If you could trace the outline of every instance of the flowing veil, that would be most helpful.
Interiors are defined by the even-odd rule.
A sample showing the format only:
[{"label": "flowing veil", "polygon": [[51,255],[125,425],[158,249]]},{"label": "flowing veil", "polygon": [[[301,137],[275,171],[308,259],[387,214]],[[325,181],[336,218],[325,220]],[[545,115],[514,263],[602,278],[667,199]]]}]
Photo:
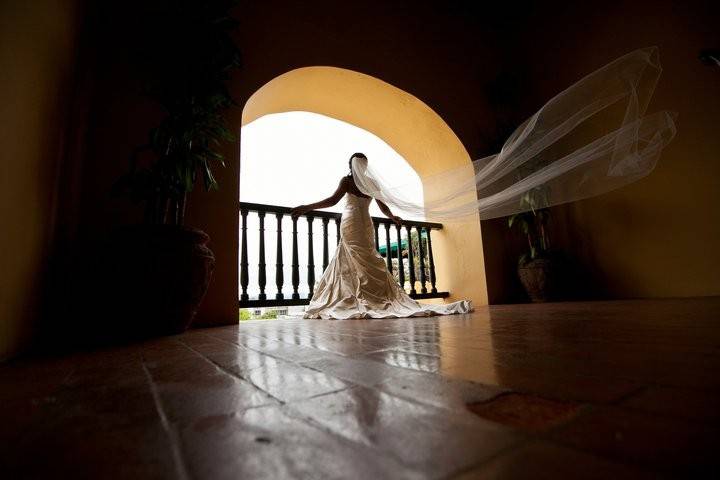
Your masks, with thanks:
[{"label": "flowing veil", "polygon": [[437,174],[421,177],[425,194],[424,203],[408,198],[404,183],[386,181],[365,159],[355,157],[352,163],[353,178],[361,191],[405,213],[439,221],[450,221],[478,214],[481,219],[495,218],[599,195],[638,180],[652,171],[662,150],[672,139],[676,132],[673,113],[665,111],[644,115],[661,71],[657,47],[650,47],[631,52],[583,78],[550,100],[512,133],[498,153]]}]

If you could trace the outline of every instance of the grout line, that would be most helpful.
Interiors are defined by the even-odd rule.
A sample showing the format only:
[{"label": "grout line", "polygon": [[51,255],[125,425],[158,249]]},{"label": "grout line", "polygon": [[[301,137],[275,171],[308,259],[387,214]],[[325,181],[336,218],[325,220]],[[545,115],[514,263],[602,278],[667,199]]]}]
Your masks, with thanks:
[{"label": "grout line", "polygon": [[[313,399],[327,395],[335,394],[347,390],[357,387],[359,385],[339,379],[345,383],[350,383],[344,387],[335,390],[314,395],[290,402],[287,402],[287,404],[293,403],[297,401],[303,401]],[[323,372],[322,373],[327,374]]]},{"label": "grout line", "polygon": [[58,390],[61,388],[65,388],[66,387],[68,382],[71,378],[77,374],[77,367],[73,366],[68,373],[64,376],[62,382],[61,380],[60,386]]},{"label": "grout line", "polygon": [[[188,345],[181,340],[179,342],[185,346],[188,349],[196,354],[220,371],[236,379],[249,384],[264,394],[280,403],[280,405],[284,405],[286,402],[268,392],[257,385],[250,379],[244,377],[229,370],[207,357],[197,350]],[[262,366],[258,366],[256,368],[262,368]],[[255,405],[258,406],[267,406],[265,405]]]},{"label": "grout line", "polygon": [[284,414],[289,417],[306,424],[336,439],[340,443],[356,449],[363,449],[370,453],[383,457],[397,463],[402,468],[414,472],[419,472],[418,467],[406,464],[404,460],[391,451],[381,449],[375,444],[369,444],[351,439],[329,427],[317,420],[312,416],[302,413],[301,411],[295,410],[292,404],[288,404],[283,407]]},{"label": "grout line", "polygon": [[[303,367],[305,362],[310,362],[323,359],[321,357],[310,360],[304,360],[300,361],[281,356],[252,347],[233,341],[209,335],[205,335],[214,340],[264,355],[277,360],[298,365]],[[351,358],[351,357],[328,351],[317,349],[317,348],[274,340],[263,337],[255,337],[269,342],[273,342],[281,345],[306,349],[316,352],[321,352],[324,354],[330,354],[344,358]]]},{"label": "grout line", "polygon": [[157,387],[147,366],[144,358],[141,360],[143,369],[148,381],[155,405],[157,411],[163,428],[166,432],[170,441],[172,454],[177,476],[181,480],[189,480],[190,476],[188,473],[182,453],[179,436],[176,430],[169,421],[163,407]]},{"label": "grout line", "polygon": [[648,387],[644,385],[639,385],[641,386],[636,387],[612,400],[608,402],[604,403],[604,405],[615,406],[622,406],[621,404],[627,400],[638,395],[639,394],[647,390]]},{"label": "grout line", "polygon": [[[406,396],[388,392],[379,387],[386,381],[382,381],[370,386],[339,376],[331,372],[324,371],[312,366],[278,357],[274,357],[264,352],[247,347],[234,342],[222,340],[215,337],[211,337],[241,348],[245,348],[276,359],[321,373],[337,379],[349,385],[348,386],[331,392],[327,392],[306,398],[316,398],[324,395],[338,392],[357,387],[373,389],[393,397],[405,400],[417,405],[425,407],[429,407],[445,411],[452,410],[449,408],[443,408],[433,403],[425,402],[409,395]],[[202,357],[220,369],[232,375],[252,383],[255,387],[277,400],[283,405],[292,402],[285,402],[262,389],[249,380],[237,375],[233,372],[227,370],[188,345],[180,341],[189,349]],[[378,363],[389,368],[403,369],[403,367],[397,367],[372,359],[364,359],[362,360]],[[437,375],[430,372],[421,371],[413,369],[404,369],[424,374]],[[347,357],[337,354],[332,354],[339,357],[355,359],[355,357]]]}]

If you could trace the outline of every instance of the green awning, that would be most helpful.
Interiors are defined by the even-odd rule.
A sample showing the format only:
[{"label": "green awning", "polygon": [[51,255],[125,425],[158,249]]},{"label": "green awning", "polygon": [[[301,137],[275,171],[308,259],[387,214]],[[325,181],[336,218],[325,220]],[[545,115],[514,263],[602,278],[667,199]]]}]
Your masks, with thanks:
[{"label": "green awning", "polygon": [[[397,242],[391,242],[390,244],[391,252],[391,256],[397,257]],[[379,253],[383,256],[385,256],[387,250],[387,246],[383,243],[381,238],[380,240],[381,244],[379,248]],[[407,238],[401,240],[401,248],[406,251],[407,248]],[[422,231],[422,238],[424,239],[428,237],[425,231]]]}]

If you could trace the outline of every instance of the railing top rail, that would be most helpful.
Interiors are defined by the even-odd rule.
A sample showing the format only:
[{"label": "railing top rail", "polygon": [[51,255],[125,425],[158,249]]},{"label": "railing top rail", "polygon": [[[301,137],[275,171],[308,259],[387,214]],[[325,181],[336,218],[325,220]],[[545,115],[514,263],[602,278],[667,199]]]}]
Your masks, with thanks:
[{"label": "railing top rail", "polygon": [[[247,202],[239,202],[239,209],[247,211],[268,213],[290,214],[293,209],[289,207],[272,205]],[[403,220],[402,224],[406,225],[423,227],[433,229],[442,229],[443,225],[439,223],[410,220]],[[307,217],[336,219],[341,217],[340,213],[313,210],[303,215]],[[389,224],[394,223],[392,220],[382,217],[372,217],[373,221],[377,223]]]}]

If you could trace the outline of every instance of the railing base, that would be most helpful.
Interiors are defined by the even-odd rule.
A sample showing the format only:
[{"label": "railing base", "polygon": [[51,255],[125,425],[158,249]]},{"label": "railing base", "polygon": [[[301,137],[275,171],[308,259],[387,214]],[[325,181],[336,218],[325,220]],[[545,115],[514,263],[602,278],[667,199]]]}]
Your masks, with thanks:
[{"label": "railing base", "polygon": [[[239,308],[273,307],[286,306],[297,306],[308,305],[310,300],[308,297],[303,299],[269,299],[263,300],[255,299],[243,300],[239,301]],[[422,299],[445,298],[449,297],[449,292],[438,292],[434,293],[422,293],[410,295],[412,299]]]}]

